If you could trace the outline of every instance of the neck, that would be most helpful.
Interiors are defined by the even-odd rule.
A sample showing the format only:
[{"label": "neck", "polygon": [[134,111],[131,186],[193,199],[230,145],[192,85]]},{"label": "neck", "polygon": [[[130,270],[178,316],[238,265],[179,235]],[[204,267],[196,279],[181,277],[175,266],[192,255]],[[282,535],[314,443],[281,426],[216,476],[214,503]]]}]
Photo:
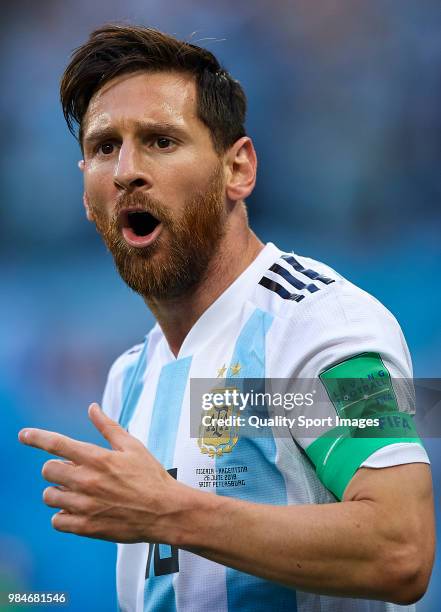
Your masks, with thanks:
[{"label": "neck", "polygon": [[225,234],[214,257],[210,262],[204,278],[190,292],[173,299],[165,299],[157,300],[149,298],[144,298],[147,305],[150,309],[161,327],[172,353],[177,356],[184,340],[192,327],[209,306],[229,287],[252,262],[262,249],[264,245],[249,228],[245,208],[237,205],[231,214]]}]

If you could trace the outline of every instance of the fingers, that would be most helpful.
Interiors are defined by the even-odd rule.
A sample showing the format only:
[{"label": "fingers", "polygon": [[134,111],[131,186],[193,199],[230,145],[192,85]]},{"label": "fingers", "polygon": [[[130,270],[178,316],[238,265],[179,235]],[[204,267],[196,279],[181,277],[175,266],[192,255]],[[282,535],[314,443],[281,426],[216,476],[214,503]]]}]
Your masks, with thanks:
[{"label": "fingers", "polygon": [[77,514],[71,514],[62,510],[61,511],[52,516],[51,523],[54,528],[59,531],[71,533],[75,533],[79,535],[88,535],[85,532],[88,524],[88,520],[86,516]]},{"label": "fingers", "polygon": [[[113,519],[89,516],[85,513],[72,513],[63,509],[52,516],[51,522],[54,529],[62,532],[71,533],[87,537],[116,541],[105,534],[111,529],[115,530],[115,522]],[[125,529],[118,523],[117,530],[122,531]]]},{"label": "fingers", "polygon": [[101,409],[97,403],[92,403],[89,407],[89,418],[98,430],[110,444],[114,450],[123,450],[130,443],[131,437],[118,423],[107,416]]},{"label": "fingers", "polygon": [[71,460],[77,464],[86,463],[92,459],[96,458],[97,454],[108,452],[104,449],[102,449],[95,445],[78,441],[63,435],[45,430],[26,428],[19,432],[19,441],[30,446],[44,450],[51,454]]},{"label": "fingers", "polygon": [[47,481],[70,488],[74,488],[75,484],[75,467],[73,463],[59,460],[49,460],[44,465],[42,469],[42,475]]},{"label": "fingers", "polygon": [[57,487],[47,487],[43,493],[43,501],[47,506],[61,509],[68,513],[84,515],[93,514],[97,509],[96,505],[91,498],[83,494],[65,489],[64,490]]},{"label": "fingers", "polygon": [[79,535],[96,539],[101,539],[114,542],[124,542],[128,543],[143,542],[144,536],[141,531],[133,533],[123,522],[108,518],[104,519],[100,517],[97,518],[79,514],[71,514],[63,510],[61,510],[52,517],[52,527],[58,531]]},{"label": "fingers", "polygon": [[[85,464],[95,459],[108,451],[95,445],[76,440],[55,432],[33,428],[24,428],[19,433],[19,439],[23,444],[44,450],[51,454],[70,460],[77,464]],[[97,404],[93,403],[89,408],[89,417],[95,426],[115,450],[122,450],[132,443],[133,438],[124,429],[120,427],[118,423],[107,417]]]}]

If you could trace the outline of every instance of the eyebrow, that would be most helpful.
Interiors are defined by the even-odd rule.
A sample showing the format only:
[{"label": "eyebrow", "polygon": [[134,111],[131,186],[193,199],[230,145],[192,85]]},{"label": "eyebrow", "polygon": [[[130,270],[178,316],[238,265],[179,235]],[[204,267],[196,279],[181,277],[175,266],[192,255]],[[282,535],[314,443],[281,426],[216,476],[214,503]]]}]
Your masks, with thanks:
[{"label": "eyebrow", "polygon": [[[137,131],[146,134],[156,135],[157,134],[171,134],[183,138],[187,135],[186,130],[172,123],[164,122],[149,122],[135,121],[134,125]],[[90,132],[86,132],[86,134],[83,138],[84,145],[89,145],[110,138],[114,138],[118,130],[109,126],[110,127],[92,129]]]}]

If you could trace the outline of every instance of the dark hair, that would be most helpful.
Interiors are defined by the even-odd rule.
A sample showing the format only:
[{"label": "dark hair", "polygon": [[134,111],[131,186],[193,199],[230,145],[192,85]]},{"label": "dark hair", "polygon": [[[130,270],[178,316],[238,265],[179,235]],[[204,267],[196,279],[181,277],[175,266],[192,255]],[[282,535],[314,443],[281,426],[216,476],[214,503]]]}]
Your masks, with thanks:
[{"label": "dark hair", "polygon": [[[142,70],[153,72],[176,70],[194,75],[197,89],[197,113],[200,120],[209,128],[215,149],[219,152],[223,152],[239,138],[246,134],[244,126],[246,110],[246,96],[239,82],[235,80],[223,69],[214,55],[206,49],[196,46],[154,29],[140,26],[109,24],[93,31],[87,42],[75,50],[61,80],[60,94],[63,111],[69,130],[82,143],[82,122],[93,94],[116,75]],[[76,122],[79,127],[78,138],[73,127]]]}]

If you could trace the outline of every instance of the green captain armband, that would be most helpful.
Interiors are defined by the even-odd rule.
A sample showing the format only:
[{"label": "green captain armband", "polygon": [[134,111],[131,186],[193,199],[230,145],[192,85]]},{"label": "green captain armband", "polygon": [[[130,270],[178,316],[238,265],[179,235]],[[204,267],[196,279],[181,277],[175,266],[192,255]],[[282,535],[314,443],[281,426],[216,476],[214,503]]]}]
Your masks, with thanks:
[{"label": "green captain armband", "polygon": [[412,415],[399,410],[398,402],[389,372],[378,353],[367,352],[352,357],[325,370],[319,376],[336,411],[338,425],[315,440],[305,449],[307,454],[316,467],[317,474],[323,484],[341,500],[347,485],[356,471],[365,460],[376,451],[391,444],[407,442],[421,443],[415,428]]}]

